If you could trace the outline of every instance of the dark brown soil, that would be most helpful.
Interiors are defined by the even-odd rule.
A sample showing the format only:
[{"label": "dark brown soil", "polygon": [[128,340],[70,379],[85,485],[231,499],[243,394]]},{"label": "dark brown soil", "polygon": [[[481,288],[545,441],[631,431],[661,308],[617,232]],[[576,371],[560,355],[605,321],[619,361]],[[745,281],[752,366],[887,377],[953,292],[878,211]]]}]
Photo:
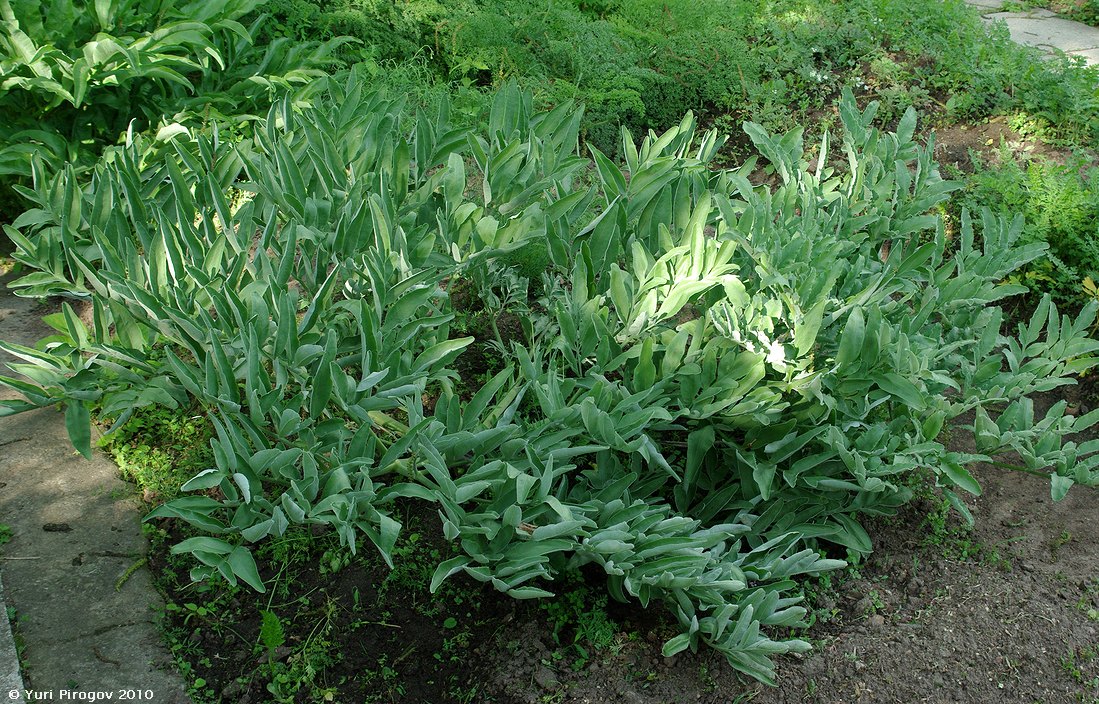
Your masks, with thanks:
[{"label": "dark brown soil", "polygon": [[1016,153],[1045,157],[1063,164],[1067,154],[1039,140],[1022,136],[1008,124],[1007,118],[999,116],[982,123],[941,126],[935,129],[935,148],[933,157],[945,174],[953,170],[968,174],[974,171],[972,155],[978,156],[982,162],[996,161],[1000,148],[1005,147]]},{"label": "dark brown soil", "polygon": [[[166,629],[179,655],[203,682],[195,700],[258,704],[275,701],[312,702],[456,702],[462,692],[476,694],[481,690],[472,671],[485,644],[493,642],[514,610],[514,602],[462,577],[451,578],[435,596],[427,592],[434,566],[450,555],[433,512],[417,505],[403,518],[406,530],[395,557],[398,569],[391,571],[370,545],[359,545],[359,556],[350,560],[333,536],[302,532],[292,535],[260,556],[261,572],[271,589],[268,595],[229,589],[220,583],[195,585],[175,572],[183,564],[167,555],[165,548],[184,537],[175,521],[161,521],[161,545],[150,555],[150,568],[161,576],[161,588],[167,591]],[[263,611],[277,615],[282,634],[263,633]]]}]

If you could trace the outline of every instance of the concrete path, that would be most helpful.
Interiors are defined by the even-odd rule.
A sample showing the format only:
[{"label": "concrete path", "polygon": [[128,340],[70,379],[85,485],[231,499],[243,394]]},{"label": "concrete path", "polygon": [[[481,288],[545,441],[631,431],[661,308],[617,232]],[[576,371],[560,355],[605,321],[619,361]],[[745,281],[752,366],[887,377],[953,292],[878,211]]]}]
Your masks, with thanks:
[{"label": "concrete path", "polygon": [[[21,675],[18,657],[18,649],[7,617],[2,584],[0,582],[0,609],[6,613],[0,619],[0,697],[5,697],[10,701],[23,703],[24,699],[21,694],[24,690],[24,685]],[[10,696],[13,691],[19,693],[15,696]]]},{"label": "concrete path", "polygon": [[[162,603],[145,568],[137,569],[121,584],[120,580],[142,557],[147,547],[140,528],[139,508],[132,498],[132,487],[119,480],[117,468],[99,452],[89,462],[74,452],[67,437],[63,414],[51,408],[0,419],[0,522],[10,527],[14,537],[0,549],[0,560],[7,606],[14,609],[16,631],[26,645],[22,655],[22,680],[31,700],[85,699],[92,693],[114,693],[113,700],[123,699],[122,690],[138,692],[132,699],[163,704],[184,704],[190,701],[155,626],[156,610]],[[0,277],[0,339],[29,345],[52,332],[39,321],[47,311],[38,303],[15,297],[6,288],[7,277]],[[3,628],[0,633],[0,701],[20,701],[10,697],[10,677],[5,666]],[[0,391],[0,397],[17,397],[11,392]]]},{"label": "concrete path", "polygon": [[1022,45],[1035,47],[1050,52],[1059,51],[1069,55],[1082,57],[1090,65],[1099,65],[1099,28],[1061,18],[1046,9],[1035,9],[1023,12],[1001,11],[1005,4],[1002,0],[966,0],[967,3],[980,9],[983,18],[990,23],[1002,21],[1007,25],[1012,40]]}]

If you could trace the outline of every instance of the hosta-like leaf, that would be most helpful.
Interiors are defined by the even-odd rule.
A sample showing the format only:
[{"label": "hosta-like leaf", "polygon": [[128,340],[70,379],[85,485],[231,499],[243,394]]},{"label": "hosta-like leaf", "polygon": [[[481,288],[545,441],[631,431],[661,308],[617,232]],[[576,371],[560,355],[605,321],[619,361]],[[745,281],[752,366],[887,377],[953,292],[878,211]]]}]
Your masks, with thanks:
[{"label": "hosta-like leaf", "polygon": [[66,427],[70,440],[75,448],[87,459],[91,459],[91,431],[90,414],[86,405],[80,401],[70,401],[66,406],[65,421]]}]

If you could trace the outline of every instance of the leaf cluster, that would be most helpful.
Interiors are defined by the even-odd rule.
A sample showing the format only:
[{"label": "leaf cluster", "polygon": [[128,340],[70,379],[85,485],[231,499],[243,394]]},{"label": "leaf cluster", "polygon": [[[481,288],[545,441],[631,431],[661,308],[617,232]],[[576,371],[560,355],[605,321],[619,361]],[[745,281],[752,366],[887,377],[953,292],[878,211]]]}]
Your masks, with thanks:
[{"label": "leaf cluster", "polygon": [[36,157],[52,173],[68,162],[86,169],[105,147],[119,141],[124,135],[159,126],[163,120],[210,119],[244,121],[252,111],[264,112],[274,92],[301,86],[322,74],[318,69],[333,46],[309,42],[294,46],[284,39],[261,49],[251,40],[260,23],[247,27],[239,21],[254,13],[262,0],[97,0],[93,3],[76,0],[0,0],[0,109],[6,117],[0,135],[0,176],[29,177]]},{"label": "leaf cluster", "polygon": [[1036,293],[1050,292],[1059,303],[1078,307],[1095,295],[1094,282],[1099,276],[1099,170],[1077,161],[1064,165],[1040,158],[1018,160],[1002,153],[998,164],[978,164],[962,200],[963,204],[978,202],[1000,211],[1019,213],[1024,219],[1023,240],[1049,244],[1048,252],[1019,274],[1020,281]]},{"label": "leaf cluster", "polygon": [[[709,644],[750,677],[773,682],[772,655],[810,647],[781,635],[804,622],[796,580],[844,565],[823,555],[828,543],[861,554],[873,548],[860,517],[891,512],[908,498],[905,476],[929,468],[956,509],[966,511],[955,490],[981,491],[966,466],[1010,448],[1061,497],[1072,483],[1096,485],[1099,444],[1065,439],[1099,419],[1069,416],[1063,403],[1037,418],[1027,395],[1061,386],[1095,364],[1099,344],[1086,336],[1096,304],[1072,321],[1046,300],[1015,339],[1001,336],[999,301],[1022,290],[1005,278],[1044,252],[1044,244],[1019,242],[1021,223],[982,213],[978,228],[965,214],[956,250],[948,257],[945,227],[933,211],[958,185],[942,180],[908,110],[893,133],[874,128],[876,103],[861,111],[849,92],[841,102],[838,148],[826,132],[812,163],[806,157],[800,128],[779,136],[751,122],[743,128],[779,181],[775,187],[753,185],[754,159],[731,170],[712,165],[724,141],[716,132],[699,133],[690,113],[664,134],[620,135],[621,164],[594,148],[579,156],[582,113],[567,102],[546,113],[512,83],[494,96],[485,130],[455,124],[445,100],[430,114],[373,90],[367,70],[328,80],[315,104],[299,107],[289,96],[275,104],[247,142],[232,145],[206,133],[135,142],[97,164],[87,185],[69,170],[35,192],[38,206],[21,218],[16,259],[40,268],[14,285],[91,299],[90,326],[66,307],[54,322],[59,334],[33,349],[4,343],[28,381],[0,377],[28,400],[3,404],[3,413],[64,402],[73,443],[88,452],[88,404],[97,403],[123,423],[135,407],[197,405],[214,426],[213,464],[181,487],[192,494],[156,508],[150,516],[184,520],[203,533],[173,548],[197,559],[192,577],[221,576],[265,589],[248,546],[302,524],[329,528],[352,553],[365,541],[393,565],[400,501],[429,501],[457,554],[436,566],[431,589],[459,571],[517,598],[549,597],[554,579],[585,564],[603,572],[613,598],[666,605],[682,625],[665,654]],[[467,284],[490,314],[492,340],[456,334],[457,290]],[[471,387],[455,367],[475,343],[501,357],[501,371]],[[972,411],[976,453],[948,451],[939,434]],[[513,254],[535,244],[546,251],[538,287],[509,262]],[[496,320],[519,321],[505,338]]]}]

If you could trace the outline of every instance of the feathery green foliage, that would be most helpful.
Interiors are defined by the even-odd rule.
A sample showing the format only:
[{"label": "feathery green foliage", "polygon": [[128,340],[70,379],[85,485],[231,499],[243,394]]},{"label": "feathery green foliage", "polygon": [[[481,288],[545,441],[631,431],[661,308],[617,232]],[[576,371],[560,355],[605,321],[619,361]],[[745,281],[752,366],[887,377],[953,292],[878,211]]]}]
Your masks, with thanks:
[{"label": "feathery green foliage", "polygon": [[1002,152],[998,164],[978,165],[963,198],[963,203],[980,203],[1000,211],[1021,214],[1024,220],[1023,240],[1048,243],[1049,247],[1045,255],[1020,272],[1019,280],[1037,294],[1049,291],[1058,302],[1079,308],[1085,301],[1098,297],[1095,282],[1099,277],[1099,170],[1075,159],[1065,166],[1040,158],[1017,160]]},{"label": "feathery green foliage", "polygon": [[816,0],[638,0],[603,2],[568,0],[548,4],[524,0],[410,0],[400,3],[353,0],[271,0],[263,9],[274,17],[265,29],[271,37],[324,39],[347,34],[362,43],[345,46],[339,57],[349,65],[365,59],[383,65],[414,60],[438,80],[468,87],[497,87],[512,79],[534,93],[539,105],[553,106],[571,98],[588,106],[582,137],[604,152],[617,157],[619,125],[637,132],[666,129],[691,109],[703,123],[734,127],[747,118],[778,132],[820,117],[846,87],[881,101],[884,121],[897,120],[907,107],[946,111],[951,118],[972,120],[1007,111],[1024,111],[1053,125],[1059,137],[1085,141],[1099,139],[1099,100],[1094,69],[1085,69],[1067,58],[1036,61],[1036,51],[1013,44],[1004,27],[988,27],[964,0],[853,0],[841,3]]}]

